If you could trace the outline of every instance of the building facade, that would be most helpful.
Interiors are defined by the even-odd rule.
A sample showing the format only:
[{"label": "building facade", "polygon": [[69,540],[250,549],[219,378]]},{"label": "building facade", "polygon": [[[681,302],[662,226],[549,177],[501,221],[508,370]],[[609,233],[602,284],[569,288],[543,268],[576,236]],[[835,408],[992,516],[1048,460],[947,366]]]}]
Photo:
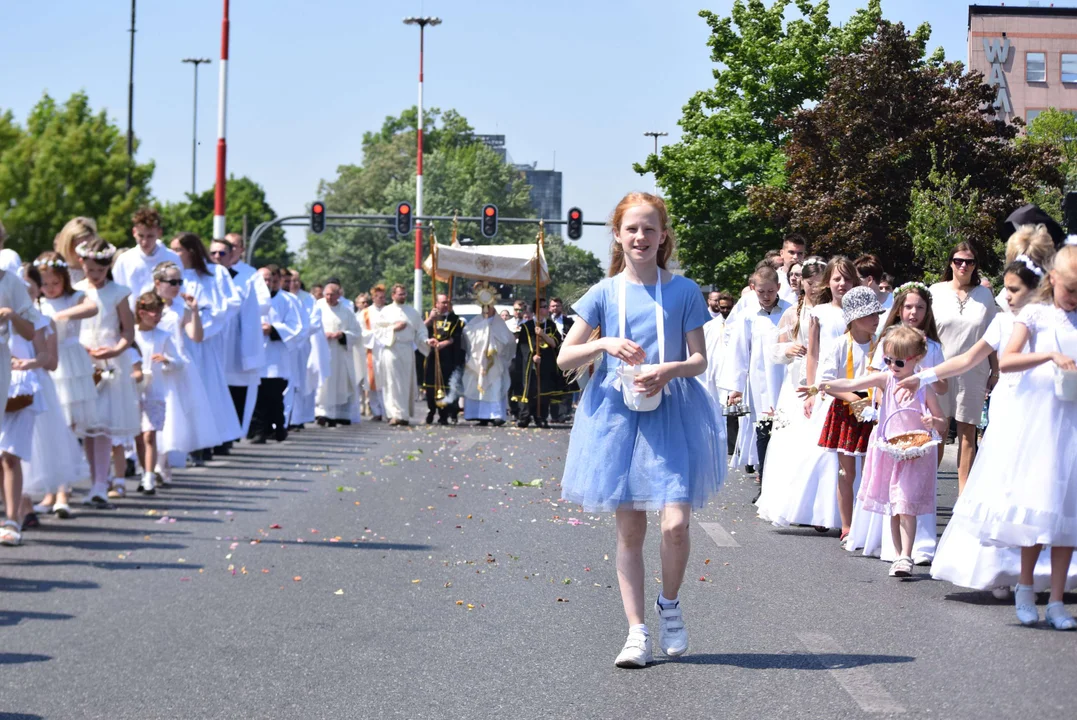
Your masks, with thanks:
[{"label": "building facade", "polygon": [[[502,161],[524,174],[525,180],[530,186],[530,204],[537,217],[545,219],[562,219],[562,173],[558,171],[538,169],[538,164],[515,164],[508,153],[504,135],[479,134],[474,137],[499,155]],[[549,228],[550,233],[560,234],[560,225]]]},{"label": "building facade", "polygon": [[1051,108],[1077,113],[1077,7],[1052,7],[1032,4],[1028,6],[1005,6],[970,5],[968,17],[968,68],[983,73],[986,83],[997,88],[996,105],[1000,117],[1008,121],[1018,117],[1029,123],[1044,110]]}]

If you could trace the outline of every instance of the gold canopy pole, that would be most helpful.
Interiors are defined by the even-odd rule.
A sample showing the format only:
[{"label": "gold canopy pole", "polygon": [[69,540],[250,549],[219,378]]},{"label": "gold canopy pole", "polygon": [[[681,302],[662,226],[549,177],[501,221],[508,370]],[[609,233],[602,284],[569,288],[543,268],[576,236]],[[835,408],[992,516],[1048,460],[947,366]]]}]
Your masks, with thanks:
[{"label": "gold canopy pole", "polygon": [[[437,296],[437,267],[436,234],[432,229],[430,236],[431,262],[431,280],[433,305],[431,311],[436,310]],[[435,405],[446,396],[440,362],[440,352],[436,343],[434,347],[435,373],[434,385],[435,389]],[[436,342],[437,338],[437,322],[433,321],[431,325],[431,336]]]},{"label": "gold canopy pole", "polygon": [[[539,311],[541,295],[541,264],[542,250],[544,242],[544,223],[540,218],[539,225],[539,232],[536,239],[536,255],[534,263],[534,268],[536,288],[535,309],[535,327],[537,332],[539,325]],[[539,369],[536,365],[535,375],[536,373],[537,411],[541,416],[541,379]],[[536,354],[539,354],[540,344],[536,333]]]}]

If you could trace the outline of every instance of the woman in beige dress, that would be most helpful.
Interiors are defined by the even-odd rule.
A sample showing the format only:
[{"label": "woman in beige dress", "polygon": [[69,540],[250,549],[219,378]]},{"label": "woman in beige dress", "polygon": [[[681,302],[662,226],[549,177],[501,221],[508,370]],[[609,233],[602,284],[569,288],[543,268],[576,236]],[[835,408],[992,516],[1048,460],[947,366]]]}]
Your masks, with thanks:
[{"label": "woman in beige dress", "polygon": [[[991,291],[980,285],[977,254],[969,243],[961,242],[952,249],[949,262],[941,282],[931,286],[932,306],[944,354],[947,359],[963,354],[982,337],[998,310]],[[951,379],[948,392],[939,396],[941,406],[948,419],[952,418],[957,420],[959,494],[962,492],[976,453],[976,428],[981,418],[984,402],[988,393],[998,379],[998,358],[992,353],[988,360],[962,375]],[[940,461],[943,448],[940,444]]]}]

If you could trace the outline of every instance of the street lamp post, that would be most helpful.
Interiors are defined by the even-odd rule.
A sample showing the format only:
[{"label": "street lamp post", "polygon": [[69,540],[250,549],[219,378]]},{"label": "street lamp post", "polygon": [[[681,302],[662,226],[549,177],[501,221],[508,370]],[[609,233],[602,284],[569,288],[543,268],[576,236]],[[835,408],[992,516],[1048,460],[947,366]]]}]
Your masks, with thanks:
[{"label": "street lamp post", "polygon": [[[423,182],[422,173],[423,151],[423,78],[424,32],[426,26],[436,26],[442,23],[441,18],[433,17],[407,17],[402,21],[407,25],[418,25],[420,29],[417,140],[416,192],[415,214],[416,218],[422,217],[423,211]],[[414,271],[413,304],[416,310],[422,310],[422,272],[421,268],[422,260],[422,221],[417,219],[415,225],[415,250]]]},{"label": "street lamp post", "polygon": [[[668,132],[654,131],[649,131],[644,133],[644,136],[653,137],[654,141],[654,153],[657,159],[658,151],[658,138],[661,137],[668,136]],[[655,179],[654,190],[656,195],[658,194],[657,179],[657,174],[655,171]]]},{"label": "street lamp post", "polygon": [[133,154],[133,74],[135,43],[136,0],[131,0],[131,9],[130,46],[129,57],[128,118],[127,129],[127,161],[125,191],[129,192],[132,186]]},{"label": "street lamp post", "polygon": [[192,64],[194,69],[194,92],[193,115],[192,156],[192,182],[191,191],[192,197],[196,192],[196,175],[197,153],[197,119],[198,97],[198,71],[199,65],[211,62],[209,58],[186,58],[181,62]]}]

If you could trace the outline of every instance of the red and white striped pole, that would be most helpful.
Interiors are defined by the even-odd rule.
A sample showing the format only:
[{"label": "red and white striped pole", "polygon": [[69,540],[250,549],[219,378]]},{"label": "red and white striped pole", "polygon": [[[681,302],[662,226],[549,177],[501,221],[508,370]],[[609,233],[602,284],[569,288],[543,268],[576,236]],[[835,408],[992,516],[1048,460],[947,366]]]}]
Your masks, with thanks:
[{"label": "red and white striped pole", "polygon": [[223,0],[223,12],[221,58],[219,74],[218,119],[218,136],[213,231],[213,238],[224,238],[226,234],[226,173],[226,113],[227,91],[227,71],[229,48],[229,0]]}]

